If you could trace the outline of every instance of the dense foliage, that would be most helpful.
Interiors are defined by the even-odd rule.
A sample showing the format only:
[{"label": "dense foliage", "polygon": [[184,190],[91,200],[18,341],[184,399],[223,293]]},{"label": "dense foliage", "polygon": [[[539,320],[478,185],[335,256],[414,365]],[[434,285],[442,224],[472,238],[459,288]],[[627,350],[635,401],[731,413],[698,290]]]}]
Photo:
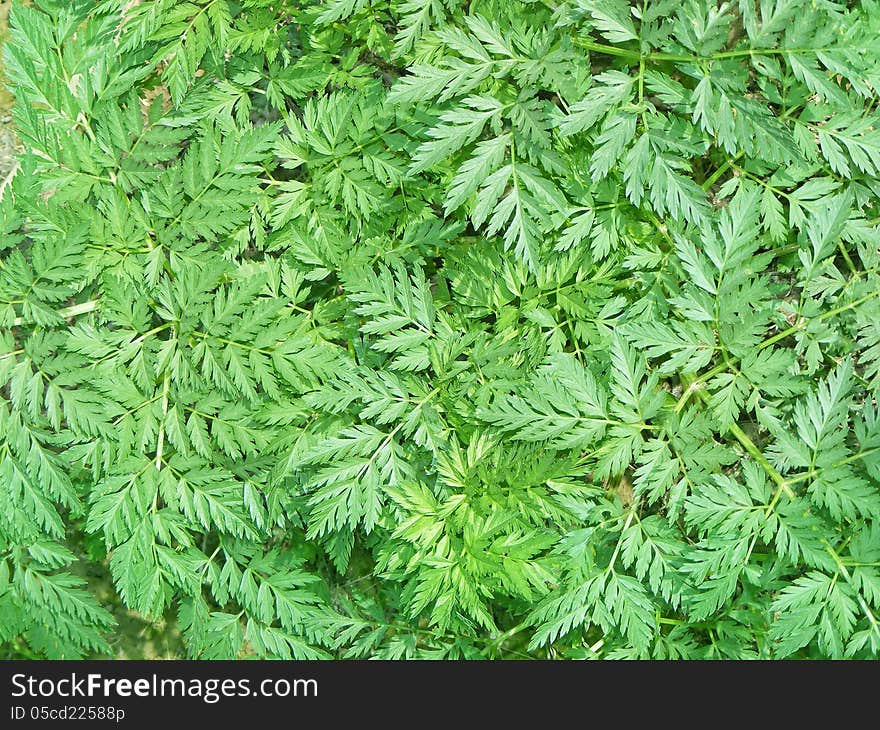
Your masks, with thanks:
[{"label": "dense foliage", "polygon": [[880,228],[879,4],[822,0],[471,0],[39,0],[14,7],[5,61],[16,104],[16,130],[27,150],[0,203],[0,640],[10,654],[74,657],[107,653],[114,620],[85,579],[83,566],[109,564],[118,602],[148,617],[175,617],[190,657],[623,657],[688,658],[877,657],[880,653]]}]

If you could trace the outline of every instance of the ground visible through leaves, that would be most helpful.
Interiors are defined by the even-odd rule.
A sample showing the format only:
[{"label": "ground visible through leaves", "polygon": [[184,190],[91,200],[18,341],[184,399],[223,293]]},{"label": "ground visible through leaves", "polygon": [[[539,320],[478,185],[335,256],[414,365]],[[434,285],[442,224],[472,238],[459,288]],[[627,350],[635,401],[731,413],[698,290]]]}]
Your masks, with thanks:
[{"label": "ground visible through leaves", "polygon": [[163,619],[153,622],[145,620],[141,614],[130,610],[121,604],[115,591],[107,564],[82,560],[74,565],[73,571],[88,581],[88,592],[95,597],[112,613],[118,627],[111,631],[108,640],[113,653],[105,658],[137,660],[165,660],[182,658],[184,653],[181,635],[175,621]]},{"label": "ground visible through leaves", "polygon": [[[11,117],[12,96],[6,89],[3,77],[2,60],[0,60],[0,187],[11,172],[15,164],[15,155],[17,147],[17,141],[12,130]],[[7,21],[10,3],[6,0],[0,0],[0,48],[7,34]]]}]

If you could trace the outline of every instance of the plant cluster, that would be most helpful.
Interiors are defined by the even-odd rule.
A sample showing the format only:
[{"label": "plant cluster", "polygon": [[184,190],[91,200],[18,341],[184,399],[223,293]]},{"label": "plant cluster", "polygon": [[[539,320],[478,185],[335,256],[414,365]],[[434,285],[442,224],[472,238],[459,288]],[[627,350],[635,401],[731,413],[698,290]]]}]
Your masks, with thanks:
[{"label": "plant cluster", "polygon": [[175,618],[190,657],[581,658],[880,657],[880,222],[879,3],[820,0],[36,0],[14,7],[5,58],[24,153],[0,200],[0,636],[5,653],[75,658],[112,652],[113,617],[84,570],[107,565],[119,603],[146,616]]}]

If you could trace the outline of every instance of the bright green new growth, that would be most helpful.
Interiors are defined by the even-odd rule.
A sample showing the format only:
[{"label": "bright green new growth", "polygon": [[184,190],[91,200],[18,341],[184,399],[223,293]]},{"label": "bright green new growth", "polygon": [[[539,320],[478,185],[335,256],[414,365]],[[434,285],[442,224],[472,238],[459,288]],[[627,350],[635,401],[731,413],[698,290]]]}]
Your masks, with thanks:
[{"label": "bright green new growth", "polygon": [[558,657],[751,658],[880,656],[880,222],[879,3],[800,0],[543,0],[331,0],[319,3],[284,0],[40,0],[14,8],[5,62],[16,97],[16,130],[28,150],[0,202],[0,636],[6,653],[71,657],[107,653],[114,620],[80,576],[83,562],[107,562],[122,605],[152,617],[177,617],[189,657]]}]

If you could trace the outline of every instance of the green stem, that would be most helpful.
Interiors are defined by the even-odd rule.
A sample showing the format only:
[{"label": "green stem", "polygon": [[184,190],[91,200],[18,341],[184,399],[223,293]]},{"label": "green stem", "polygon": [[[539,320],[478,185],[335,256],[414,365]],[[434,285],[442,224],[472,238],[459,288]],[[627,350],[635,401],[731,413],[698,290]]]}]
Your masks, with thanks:
[{"label": "green stem", "polygon": [[[791,500],[796,497],[788,482],[773,466],[761,452],[755,444],[741,428],[738,424],[733,423],[728,427],[729,431],[762,468],[776,485],[777,489],[768,512],[776,502],[783,491]],[[708,405],[710,397],[703,389],[693,387],[694,383],[689,383],[688,391],[696,392],[701,400]]]},{"label": "green stem", "polygon": [[[56,314],[62,319],[69,319],[94,311],[99,304],[99,300],[91,300],[89,301],[73,305],[56,311]],[[26,323],[26,319],[22,317],[18,317],[13,320],[12,326],[15,327],[21,326]]]},{"label": "green stem", "polygon": [[629,528],[635,515],[636,506],[634,503],[630,508],[630,509],[618,540],[605,572],[610,573],[612,572],[622,544],[623,536]]},{"label": "green stem", "polygon": [[745,154],[744,152],[740,152],[733,160],[728,159],[708,178],[703,182],[701,186],[704,190],[708,190],[713,184]]},{"label": "green stem", "polygon": [[[803,319],[796,324],[762,341],[755,349],[761,351],[807,327],[811,322],[820,322],[854,308],[880,295],[880,289],[876,289],[870,293],[845,305],[827,311],[810,319]],[[676,414],[682,410],[693,393],[701,389],[712,377],[728,370],[731,365],[740,359],[732,355],[729,360],[717,365],[690,383],[680,397],[675,408]]]},{"label": "green stem", "polygon": [[845,565],[833,547],[825,540],[826,550],[835,562],[839,572],[850,586],[862,611],[868,620],[872,630],[877,637],[880,638],[880,627],[876,618],[870,608],[867,604],[857,586],[853,585],[852,579]]},{"label": "green stem", "polygon": [[[162,466],[165,432],[165,417],[167,416],[170,384],[170,374],[166,371],[163,381],[163,386],[161,402],[161,408],[162,418],[159,425],[155,463],[156,470],[159,471]],[[155,511],[155,499],[152,510]]]}]

